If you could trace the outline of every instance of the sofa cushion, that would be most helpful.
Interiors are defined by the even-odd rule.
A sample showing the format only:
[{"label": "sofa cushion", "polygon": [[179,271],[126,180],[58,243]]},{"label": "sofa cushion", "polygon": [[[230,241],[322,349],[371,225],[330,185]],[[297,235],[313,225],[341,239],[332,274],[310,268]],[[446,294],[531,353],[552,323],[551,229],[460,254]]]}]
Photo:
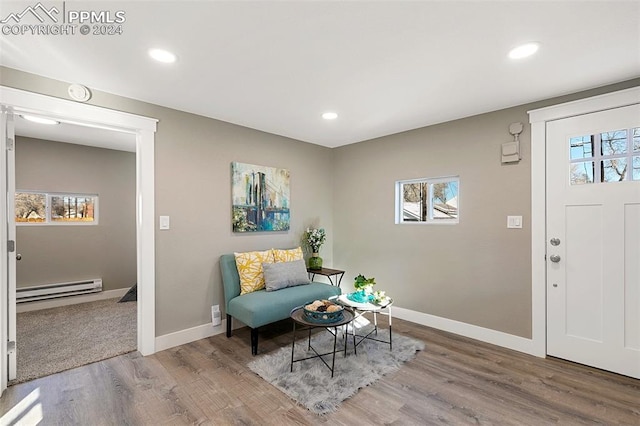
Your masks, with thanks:
[{"label": "sofa cushion", "polygon": [[275,262],[287,262],[299,260],[303,260],[303,253],[301,247],[296,247],[298,248],[285,250],[279,249],[272,249]]},{"label": "sofa cushion", "polygon": [[272,263],[273,264],[265,263],[263,265],[266,291],[274,291],[289,287],[307,284],[310,283],[304,260],[295,260],[295,261]]},{"label": "sofa cushion", "polygon": [[265,284],[264,278],[263,267],[263,263],[273,263],[273,255],[271,250],[265,251],[257,251],[238,253],[234,253],[236,264],[240,280],[241,295],[250,293],[264,288]]},{"label": "sofa cushion", "polygon": [[268,292],[264,289],[231,299],[228,304],[227,313],[251,328],[255,328],[288,318],[292,309],[318,299],[326,299],[332,296],[337,296],[342,293],[339,287],[324,283],[312,282],[311,284],[282,289],[276,292]]}]

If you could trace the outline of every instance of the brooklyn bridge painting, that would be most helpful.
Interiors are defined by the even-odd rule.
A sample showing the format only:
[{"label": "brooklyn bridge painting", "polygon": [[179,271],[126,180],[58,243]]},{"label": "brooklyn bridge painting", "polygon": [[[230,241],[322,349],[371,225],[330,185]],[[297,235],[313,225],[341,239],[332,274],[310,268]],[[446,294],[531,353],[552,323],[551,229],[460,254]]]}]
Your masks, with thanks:
[{"label": "brooklyn bridge painting", "polygon": [[289,230],[290,222],[290,213],[289,206],[290,200],[289,171],[285,169],[233,162],[232,167],[232,224],[234,232],[283,231]]}]

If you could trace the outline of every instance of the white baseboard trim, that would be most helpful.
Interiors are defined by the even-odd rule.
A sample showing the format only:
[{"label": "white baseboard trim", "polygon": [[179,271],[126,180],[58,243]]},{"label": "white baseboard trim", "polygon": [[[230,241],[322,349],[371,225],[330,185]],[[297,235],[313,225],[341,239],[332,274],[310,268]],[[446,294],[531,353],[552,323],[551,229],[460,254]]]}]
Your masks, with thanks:
[{"label": "white baseboard trim", "polygon": [[155,342],[155,348],[156,352],[189,343],[198,340],[220,334],[226,331],[226,319],[222,319],[221,325],[213,327],[211,323],[209,323],[156,337]]},{"label": "white baseboard trim", "polygon": [[392,309],[394,317],[430,327],[460,335],[477,340],[525,353],[536,356],[540,356],[539,351],[535,348],[533,340],[486,328],[432,315],[394,306]]},{"label": "white baseboard trim", "polygon": [[[536,356],[540,356],[534,347],[533,340],[449,319],[394,306],[392,315],[396,318],[413,322],[419,324],[460,335],[477,340]],[[226,332],[226,319],[223,319],[221,325],[214,327],[209,323],[156,337],[155,344],[156,351],[160,351]],[[234,321],[234,329],[245,326]]]},{"label": "white baseboard trim", "polygon": [[16,312],[20,313],[52,308],[70,305],[97,301],[114,298],[122,298],[130,288],[122,288],[124,289],[119,289],[104,291],[97,293],[64,297],[53,299],[29,302],[19,303],[16,304]]}]

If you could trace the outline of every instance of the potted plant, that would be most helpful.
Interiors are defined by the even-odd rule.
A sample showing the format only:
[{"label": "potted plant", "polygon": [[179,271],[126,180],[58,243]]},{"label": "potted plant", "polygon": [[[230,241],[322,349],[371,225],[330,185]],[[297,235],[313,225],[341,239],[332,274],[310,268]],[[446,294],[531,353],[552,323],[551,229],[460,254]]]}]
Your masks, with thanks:
[{"label": "potted plant", "polygon": [[307,228],[304,239],[306,244],[311,250],[312,256],[309,260],[309,269],[318,270],[322,269],[322,259],[319,255],[319,251],[321,247],[324,243],[326,239],[326,231],[322,228],[315,229]]},{"label": "potted plant", "polygon": [[354,287],[356,290],[355,292],[348,295],[348,298],[356,302],[365,303],[371,301],[371,296],[373,292],[373,287],[376,283],[375,282],[375,278],[366,278],[364,275],[360,274],[354,278]]}]

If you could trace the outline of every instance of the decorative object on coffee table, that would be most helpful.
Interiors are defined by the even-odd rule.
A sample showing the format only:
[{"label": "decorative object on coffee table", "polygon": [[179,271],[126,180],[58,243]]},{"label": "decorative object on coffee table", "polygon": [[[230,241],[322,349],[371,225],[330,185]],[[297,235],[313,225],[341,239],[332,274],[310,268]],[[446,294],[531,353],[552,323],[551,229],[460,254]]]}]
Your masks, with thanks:
[{"label": "decorative object on coffee table", "polygon": [[311,249],[312,255],[309,259],[309,269],[316,270],[322,269],[322,265],[323,261],[319,254],[320,248],[324,243],[326,239],[326,231],[322,228],[315,229],[307,228],[304,238],[306,245]]},{"label": "decorative object on coffee table", "polygon": [[354,287],[356,291],[348,294],[348,299],[358,303],[364,303],[369,302],[373,300],[373,287],[376,283],[375,282],[375,278],[366,278],[364,275],[360,274],[354,278]]}]

